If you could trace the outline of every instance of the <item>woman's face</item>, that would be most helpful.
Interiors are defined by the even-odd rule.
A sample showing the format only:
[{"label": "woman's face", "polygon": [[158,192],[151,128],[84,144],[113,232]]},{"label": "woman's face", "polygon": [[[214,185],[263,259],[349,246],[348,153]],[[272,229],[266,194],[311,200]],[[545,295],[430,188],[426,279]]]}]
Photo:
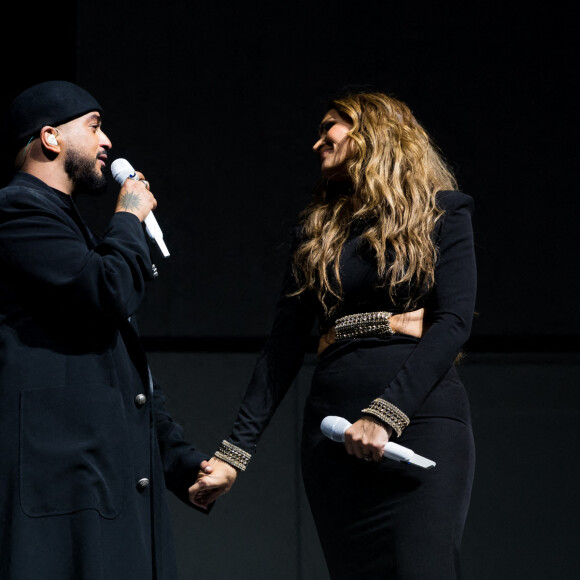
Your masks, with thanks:
[{"label": "woman's face", "polygon": [[318,155],[320,160],[322,177],[328,179],[341,179],[345,178],[344,167],[345,162],[352,153],[352,143],[346,136],[352,128],[352,122],[341,116],[336,110],[331,109],[325,115],[320,125],[319,134],[319,139],[312,148]]}]

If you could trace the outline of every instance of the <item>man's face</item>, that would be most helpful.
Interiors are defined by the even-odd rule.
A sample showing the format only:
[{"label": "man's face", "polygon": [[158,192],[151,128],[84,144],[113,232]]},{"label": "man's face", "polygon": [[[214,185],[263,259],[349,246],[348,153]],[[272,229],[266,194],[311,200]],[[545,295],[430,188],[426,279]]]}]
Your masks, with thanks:
[{"label": "man's face", "polygon": [[64,169],[73,182],[75,191],[93,194],[98,194],[106,191],[107,181],[103,172],[107,162],[107,152],[112,146],[110,141],[101,129],[101,118],[99,112],[92,112],[87,114],[61,126],[60,131],[62,135],[58,140],[64,144],[65,163]]}]

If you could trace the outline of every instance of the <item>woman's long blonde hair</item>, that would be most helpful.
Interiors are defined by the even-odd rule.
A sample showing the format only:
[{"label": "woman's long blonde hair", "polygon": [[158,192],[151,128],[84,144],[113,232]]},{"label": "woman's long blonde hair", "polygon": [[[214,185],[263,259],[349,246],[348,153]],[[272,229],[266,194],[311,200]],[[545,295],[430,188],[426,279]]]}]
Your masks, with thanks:
[{"label": "woman's long blonde hair", "polygon": [[[328,105],[353,125],[347,136],[352,153],[347,160],[345,167],[350,183],[347,194],[331,195],[332,183],[322,180],[316,188],[313,200],[300,215],[304,231],[304,240],[295,251],[293,259],[294,274],[299,284],[297,295],[307,290],[314,290],[329,316],[341,300],[342,288],[339,271],[341,250],[348,237],[353,220],[362,219],[367,226],[362,235],[376,256],[379,278],[393,300],[398,288],[404,286],[411,292],[404,307],[409,308],[422,292],[432,287],[437,253],[431,234],[442,212],[436,205],[436,193],[440,190],[457,189],[457,182],[427,133],[417,121],[406,104],[385,94],[374,92],[354,94],[334,100]],[[387,263],[387,251],[392,247],[393,263]],[[334,283],[329,277],[329,271],[334,273]]]}]

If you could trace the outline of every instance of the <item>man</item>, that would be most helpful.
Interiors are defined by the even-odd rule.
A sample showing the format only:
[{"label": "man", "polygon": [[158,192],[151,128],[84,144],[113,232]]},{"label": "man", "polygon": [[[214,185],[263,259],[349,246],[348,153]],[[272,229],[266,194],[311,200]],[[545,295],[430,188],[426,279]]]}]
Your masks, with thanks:
[{"label": "man", "polygon": [[77,211],[71,194],[78,191],[97,192],[106,187],[105,173],[111,143],[101,128],[101,107],[89,93],[71,82],[51,81],[33,86],[14,99],[6,124],[14,147],[16,170],[12,183],[0,191],[0,509],[0,579],[5,580],[169,580],[177,579],[165,487],[189,504],[188,488],[195,482],[198,470],[211,473],[205,457],[183,440],[182,431],[164,409],[164,395],[153,380],[131,318],[143,300],[145,283],[157,277],[141,222],[157,204],[145,181],[127,180],[120,191],[115,212],[101,241],[94,240]]}]

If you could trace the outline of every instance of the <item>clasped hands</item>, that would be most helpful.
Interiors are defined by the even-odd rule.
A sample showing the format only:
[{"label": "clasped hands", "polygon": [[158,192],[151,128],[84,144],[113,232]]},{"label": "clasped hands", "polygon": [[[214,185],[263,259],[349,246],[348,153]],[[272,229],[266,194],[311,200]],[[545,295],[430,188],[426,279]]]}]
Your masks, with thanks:
[{"label": "clasped hands", "polygon": [[[213,456],[209,461],[202,461],[196,482],[189,489],[189,499],[196,506],[207,509],[209,505],[231,489],[238,475],[238,470],[229,464]],[[392,433],[392,429],[382,424],[370,417],[363,417],[351,425],[345,432],[345,445],[347,453],[363,460],[378,462],[382,460],[384,448]]]},{"label": "clasped hands", "polygon": [[205,509],[220,496],[228,492],[231,488],[237,477],[238,470],[229,464],[213,456],[209,461],[202,461],[196,482],[189,489],[189,498],[192,503],[197,506]]}]

